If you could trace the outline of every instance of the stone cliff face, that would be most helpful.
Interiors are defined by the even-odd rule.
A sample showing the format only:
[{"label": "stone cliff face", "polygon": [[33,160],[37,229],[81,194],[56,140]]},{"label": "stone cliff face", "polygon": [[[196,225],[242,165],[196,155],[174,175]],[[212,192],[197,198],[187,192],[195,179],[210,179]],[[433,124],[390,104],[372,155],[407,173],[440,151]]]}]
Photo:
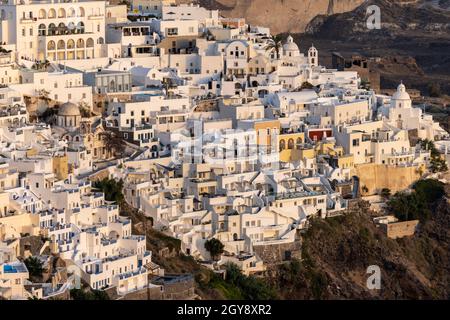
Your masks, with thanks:
[{"label": "stone cliff face", "polygon": [[[200,0],[199,3],[203,6],[221,10],[222,15],[228,17],[245,17],[248,23],[270,27],[273,34],[285,32],[295,33],[304,32],[307,25],[312,19],[318,15],[328,15],[351,11],[365,1],[363,0],[274,0],[270,1],[266,0]],[[180,2],[190,2],[186,0],[180,0]]]},{"label": "stone cliff face", "polygon": [[[449,247],[450,207],[447,199],[441,199],[432,217],[427,223],[420,224],[415,236],[395,240],[387,238],[373,223],[366,203],[360,203],[344,216],[321,220],[313,220],[312,225],[303,238],[302,261],[283,265],[270,281],[277,287],[283,298],[292,299],[448,299],[450,287],[448,279],[449,265]],[[381,285],[380,290],[372,290],[367,287],[367,266],[376,266],[380,267]]]},{"label": "stone cliff face", "polygon": [[[434,6],[435,2],[424,0],[420,2],[393,0],[368,0],[352,11],[339,14],[316,16],[307,26],[304,33],[298,36],[296,40],[315,44],[322,56],[320,61],[324,62],[324,56],[330,56],[332,51],[338,51],[342,53],[356,52],[369,57],[382,57],[380,61],[375,67],[374,71],[381,72],[381,88],[393,88],[402,80],[407,84],[408,88],[416,88],[427,95],[429,83],[438,83],[443,94],[450,94],[450,58],[448,54],[450,47],[450,11],[440,7]],[[367,19],[366,8],[371,5],[378,5],[381,15],[380,19],[381,29],[368,29],[366,23]]]},{"label": "stone cliff face", "polygon": [[[305,33],[316,35],[326,39],[349,40],[356,40],[366,36],[368,40],[381,39],[386,40],[401,36],[403,37],[410,36],[417,38],[419,36],[444,37],[448,37],[450,26],[450,12],[445,10],[438,10],[433,7],[418,4],[413,1],[408,2],[396,0],[367,0],[353,11],[340,14],[328,15],[319,15],[312,19],[305,29]],[[367,28],[367,17],[366,8],[374,4],[380,8],[380,17],[381,29],[375,30]]]}]

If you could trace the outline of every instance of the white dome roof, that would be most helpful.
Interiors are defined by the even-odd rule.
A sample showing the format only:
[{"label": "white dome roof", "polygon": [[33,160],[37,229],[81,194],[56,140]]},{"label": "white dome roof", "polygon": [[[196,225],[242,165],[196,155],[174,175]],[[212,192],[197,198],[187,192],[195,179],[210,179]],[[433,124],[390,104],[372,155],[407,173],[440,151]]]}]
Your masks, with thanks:
[{"label": "white dome roof", "polygon": [[80,116],[81,114],[79,108],[76,104],[70,102],[66,102],[60,106],[58,113],[59,116]]},{"label": "white dome roof", "polygon": [[392,99],[397,100],[411,100],[410,96],[406,91],[406,89],[405,84],[404,86],[402,82],[397,88],[397,90],[392,97]]},{"label": "white dome roof", "polygon": [[283,50],[286,51],[299,51],[299,47],[298,46],[294,41],[292,36],[290,36],[287,38],[287,42],[283,45]]}]

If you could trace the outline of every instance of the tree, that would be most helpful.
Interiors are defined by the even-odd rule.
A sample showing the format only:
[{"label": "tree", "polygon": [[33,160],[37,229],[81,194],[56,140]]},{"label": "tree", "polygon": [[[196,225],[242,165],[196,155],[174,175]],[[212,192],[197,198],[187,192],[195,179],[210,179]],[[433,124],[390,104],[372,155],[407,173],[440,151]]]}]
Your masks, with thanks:
[{"label": "tree", "polygon": [[386,199],[390,197],[391,195],[391,190],[388,188],[383,188],[380,193],[381,196]]},{"label": "tree", "polygon": [[434,142],[427,139],[423,139],[425,140],[419,140],[419,142],[422,148],[426,150],[430,151],[431,158],[430,161],[430,169],[433,173],[440,172],[444,172],[448,170],[448,167],[445,159],[442,158],[440,153],[439,151],[435,146]]},{"label": "tree", "polygon": [[115,154],[120,154],[118,155],[122,156],[125,150],[125,144],[122,138],[121,138],[115,133],[111,131],[106,131],[101,133],[102,138],[103,137],[106,148],[110,150],[114,150]]},{"label": "tree", "polygon": [[429,96],[432,97],[439,97],[441,96],[441,92],[440,85],[437,83],[431,83],[433,84],[429,84],[428,88]]},{"label": "tree", "polygon": [[24,262],[29,272],[30,276],[35,277],[42,277],[43,269],[43,263],[36,257],[30,257],[26,259],[25,258]]},{"label": "tree", "polygon": [[283,39],[281,35],[275,35],[274,37],[273,35],[266,46],[266,51],[275,52],[276,54],[276,59],[279,59],[280,57],[280,52],[282,48],[283,44]]},{"label": "tree", "polygon": [[123,203],[125,199],[123,193],[123,181],[122,179],[117,181],[117,180],[105,178],[104,179],[100,181],[96,181],[93,183],[93,187],[101,190],[105,195],[105,199],[108,201],[113,201],[122,206]]},{"label": "tree", "polygon": [[230,263],[225,264],[226,274],[226,282],[236,287],[239,291],[244,299],[249,300],[265,300],[276,299],[277,295],[273,288],[271,287],[265,282],[253,276],[246,276],[242,273],[240,268],[236,264]]},{"label": "tree", "polygon": [[80,112],[83,118],[87,118],[91,117],[91,112],[89,107],[87,103],[85,102],[80,102],[78,105]]},{"label": "tree", "polygon": [[45,61],[38,61],[33,64],[31,68],[35,70],[48,70],[46,69],[50,66],[50,62],[47,60],[43,60]]},{"label": "tree", "polygon": [[221,241],[215,238],[213,238],[211,239],[206,241],[204,245],[205,248],[210,254],[213,259],[214,260],[224,252],[224,246],[221,242]]},{"label": "tree", "polygon": [[439,180],[431,179],[424,180],[420,180],[415,183],[413,187],[414,190],[417,194],[424,202],[428,203],[432,203],[442,198],[445,194],[445,187],[444,183],[440,182]]},{"label": "tree", "polygon": [[40,89],[42,90],[39,90],[38,95],[39,99],[43,100],[47,102],[51,100],[49,97],[50,92],[44,89]]},{"label": "tree", "polygon": [[47,108],[43,113],[39,115],[39,118],[43,121],[47,123],[52,123],[54,122],[56,118],[55,118],[58,112],[55,108]]},{"label": "tree", "polygon": [[301,90],[306,89],[312,89],[315,87],[312,84],[307,81],[306,81],[304,82],[303,82],[300,88]]},{"label": "tree", "polygon": [[105,291],[97,290],[89,290],[87,291],[83,289],[74,289],[70,290],[70,295],[73,300],[110,300],[109,296],[107,295]]},{"label": "tree", "polygon": [[409,193],[410,194],[404,192],[395,194],[388,202],[389,211],[393,213],[400,221],[416,220],[417,219],[423,222],[429,219],[435,209],[438,202],[445,194],[444,184],[437,180],[431,179],[419,180],[413,187],[413,192]]}]

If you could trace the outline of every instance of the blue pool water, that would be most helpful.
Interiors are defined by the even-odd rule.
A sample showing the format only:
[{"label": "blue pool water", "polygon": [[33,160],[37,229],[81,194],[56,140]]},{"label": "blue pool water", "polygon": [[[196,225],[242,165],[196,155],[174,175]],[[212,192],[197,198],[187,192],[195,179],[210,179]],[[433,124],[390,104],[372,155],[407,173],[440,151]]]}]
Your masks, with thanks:
[{"label": "blue pool water", "polygon": [[9,265],[4,265],[4,272],[7,273],[17,273],[17,271],[13,266]]}]

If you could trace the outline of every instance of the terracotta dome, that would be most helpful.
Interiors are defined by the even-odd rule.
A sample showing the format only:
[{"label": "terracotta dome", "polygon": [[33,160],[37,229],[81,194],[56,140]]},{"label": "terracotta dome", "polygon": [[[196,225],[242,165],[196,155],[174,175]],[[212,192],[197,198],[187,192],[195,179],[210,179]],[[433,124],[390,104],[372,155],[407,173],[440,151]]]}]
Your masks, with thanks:
[{"label": "terracotta dome", "polygon": [[60,106],[58,113],[59,116],[80,116],[81,114],[79,108],[76,104],[70,102],[66,102]]}]

